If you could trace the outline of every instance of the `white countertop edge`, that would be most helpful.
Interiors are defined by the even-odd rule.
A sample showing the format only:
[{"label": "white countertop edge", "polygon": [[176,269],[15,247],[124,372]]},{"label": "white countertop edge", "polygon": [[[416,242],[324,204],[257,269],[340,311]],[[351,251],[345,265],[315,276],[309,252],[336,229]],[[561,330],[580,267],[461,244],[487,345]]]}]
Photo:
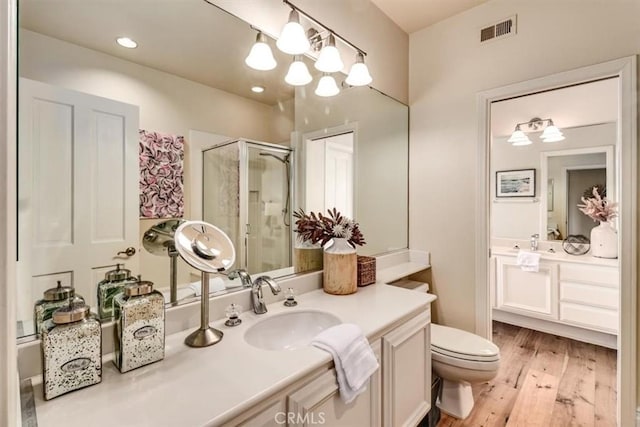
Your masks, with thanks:
[{"label": "white countertop edge", "polygon": [[[557,251],[553,253],[546,251],[537,251],[534,253],[539,253],[542,260],[551,261],[576,263],[594,265],[613,267],[619,267],[619,259],[610,259],[594,257],[588,254],[582,255],[572,255],[562,251]],[[516,249],[511,247],[491,246],[491,252],[492,256],[498,255],[516,257],[520,249]],[[529,252],[527,249],[523,249],[525,252]]]},{"label": "white countertop edge", "polygon": [[[219,425],[233,419],[252,407],[317,370],[329,367],[332,362],[330,355],[316,348],[309,347],[293,351],[271,352],[254,348],[243,342],[244,330],[264,317],[250,313],[242,313],[243,323],[235,330],[224,326],[222,320],[211,322],[213,326],[224,331],[225,336],[220,344],[202,349],[191,349],[181,344],[189,330],[167,336],[167,355],[163,361],[120,375],[110,362],[104,364],[103,383],[62,396],[47,402],[42,399],[42,384],[35,385],[34,389],[38,422],[41,427],[64,425],[68,427],[85,425],[87,419],[104,419],[107,426],[110,414],[118,413],[119,425],[170,425],[176,421],[185,426],[200,425]],[[429,307],[435,296],[377,283],[357,290],[356,294],[345,296],[332,296],[319,290],[300,295],[298,309],[324,310],[335,314],[345,322],[358,324],[369,339],[376,339],[382,334]],[[209,380],[211,376],[220,376],[222,382],[235,371],[242,386],[229,382],[215,390],[206,392],[212,397],[207,401],[202,395],[202,390],[191,390],[201,382]],[[181,390],[184,403],[176,404],[172,411],[170,392],[174,390]],[[134,396],[142,389],[154,391],[148,396],[142,396],[139,402],[127,400],[124,396]],[[274,302],[268,309],[273,315],[290,309]],[[162,380],[163,375],[154,375],[160,373],[180,373],[171,377],[170,385]],[[236,397],[223,396],[216,399],[221,387]],[[211,359],[226,360],[225,366],[207,363]],[[158,418],[144,414],[158,412]],[[251,383],[243,383],[243,378],[251,378]],[[129,418],[134,424],[122,423]],[[39,375],[33,380],[41,382]],[[204,388],[214,385],[201,384]],[[156,403],[149,403],[152,398]]]}]

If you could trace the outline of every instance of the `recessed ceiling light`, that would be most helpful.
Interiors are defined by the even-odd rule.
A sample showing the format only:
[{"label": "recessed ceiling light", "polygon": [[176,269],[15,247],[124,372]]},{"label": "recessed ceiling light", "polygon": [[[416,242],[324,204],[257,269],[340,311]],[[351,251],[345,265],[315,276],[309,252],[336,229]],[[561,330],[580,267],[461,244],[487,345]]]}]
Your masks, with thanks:
[{"label": "recessed ceiling light", "polygon": [[260,93],[264,92],[265,88],[262,86],[254,86],[250,89],[255,93]]},{"label": "recessed ceiling light", "polygon": [[127,37],[120,37],[116,39],[116,42],[121,46],[127,48],[133,49],[137,47],[138,46],[137,42]]}]

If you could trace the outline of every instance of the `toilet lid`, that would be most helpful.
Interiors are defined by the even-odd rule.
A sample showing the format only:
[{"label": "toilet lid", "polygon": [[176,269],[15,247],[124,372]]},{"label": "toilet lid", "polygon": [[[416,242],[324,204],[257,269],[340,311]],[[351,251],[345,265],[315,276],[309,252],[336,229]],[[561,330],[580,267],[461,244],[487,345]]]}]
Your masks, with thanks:
[{"label": "toilet lid", "polygon": [[491,342],[477,335],[458,329],[435,324],[431,324],[431,347],[432,351],[442,354],[467,360],[488,361],[492,361],[499,360],[499,348]]}]

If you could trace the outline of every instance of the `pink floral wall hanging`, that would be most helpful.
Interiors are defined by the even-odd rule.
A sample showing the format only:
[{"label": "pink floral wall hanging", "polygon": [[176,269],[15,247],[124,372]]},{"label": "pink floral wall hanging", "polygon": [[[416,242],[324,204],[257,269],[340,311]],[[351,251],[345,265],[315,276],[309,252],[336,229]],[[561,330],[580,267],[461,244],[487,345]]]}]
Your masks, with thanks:
[{"label": "pink floral wall hanging", "polygon": [[184,148],[184,137],[164,134],[142,130],[139,131],[140,196],[140,217],[145,218],[179,218],[184,216],[184,195],[183,172]]}]

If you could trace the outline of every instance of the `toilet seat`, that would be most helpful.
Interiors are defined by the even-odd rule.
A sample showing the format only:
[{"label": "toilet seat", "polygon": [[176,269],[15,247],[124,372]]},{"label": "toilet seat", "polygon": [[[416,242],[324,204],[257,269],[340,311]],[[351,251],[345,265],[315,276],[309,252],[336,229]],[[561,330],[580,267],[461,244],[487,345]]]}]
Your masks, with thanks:
[{"label": "toilet seat", "polygon": [[455,366],[470,369],[474,369],[489,370],[493,369],[500,359],[498,347],[489,341],[477,335],[459,329],[433,324],[431,326],[431,350],[433,359]]}]

